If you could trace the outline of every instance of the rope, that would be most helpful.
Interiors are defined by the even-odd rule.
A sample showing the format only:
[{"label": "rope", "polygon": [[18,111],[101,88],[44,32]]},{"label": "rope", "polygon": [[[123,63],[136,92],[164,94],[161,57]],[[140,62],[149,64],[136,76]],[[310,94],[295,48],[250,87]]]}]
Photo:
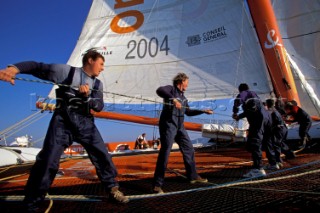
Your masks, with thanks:
[{"label": "rope", "polygon": [[16,175],[7,177],[0,179],[0,182],[3,181],[14,178],[22,176],[27,175],[27,173],[23,173],[23,174]]},{"label": "rope", "polygon": [[[131,96],[118,93],[103,91],[102,92],[102,93],[109,94],[113,95],[127,98],[140,100],[157,104],[161,104],[170,106],[174,106],[173,104],[165,103],[154,100],[149,99],[141,97]],[[28,82],[39,83],[47,84],[57,86],[67,87],[72,89],[76,89],[77,90],[78,88],[63,84],[46,81],[40,80],[27,79],[25,78],[15,77],[14,80],[19,80]],[[214,114],[222,116],[226,116],[231,117],[230,115],[222,114],[214,112]],[[88,89],[91,91],[98,91],[100,90],[92,89]],[[182,108],[184,108],[183,106]]]},{"label": "rope", "polygon": [[45,213],[49,213],[53,205],[53,201],[50,195],[47,193],[47,196],[49,200],[50,201],[48,206],[46,210],[45,209]]},{"label": "rope", "polygon": [[[14,80],[19,80],[28,82],[39,83],[47,84],[57,86],[66,87],[70,88],[75,89],[77,90],[78,88],[70,86],[70,85],[63,84],[46,81],[40,80],[34,79],[36,80],[23,78],[17,77],[14,78]],[[101,91],[104,92],[102,93],[115,95],[117,96],[124,97],[128,98],[141,100],[149,102],[162,104],[162,102],[160,102],[153,100],[148,99],[140,97],[135,97],[122,94],[110,92],[105,91]],[[98,91],[100,90],[92,89],[88,89],[91,91]],[[170,103],[169,105],[171,105]]]},{"label": "rope", "polygon": [[[162,194],[155,194],[137,195],[127,196],[130,200],[137,199],[148,198],[164,196],[174,195],[186,193],[191,192],[197,192],[207,190],[219,189],[224,188],[234,188],[234,186],[245,185],[264,183],[268,182],[281,180],[290,178],[294,178],[303,176],[320,172],[320,168],[316,170],[307,172],[294,175],[291,175],[274,178],[273,178],[254,181],[251,180],[259,178],[263,177],[263,176],[251,178],[247,178],[232,182],[217,185],[217,184],[209,182],[205,184],[212,185],[214,186],[197,188],[195,189],[186,190],[173,192],[169,192]],[[296,169],[313,164],[319,163],[320,161],[316,161],[311,163],[300,166],[295,167],[288,169],[286,169],[276,172],[269,173],[268,176],[276,173],[283,172],[290,170]],[[313,194],[320,195],[320,192],[310,192],[290,191],[292,192],[309,194]]]},{"label": "rope", "polygon": [[36,112],[33,114],[32,114],[26,118],[22,120],[19,122],[18,122],[10,127],[7,128],[1,131],[0,134],[1,135],[8,133],[8,132],[13,130],[15,128],[28,120],[33,119],[33,117],[40,113],[39,111],[37,112]]},{"label": "rope", "polygon": [[[200,192],[200,191],[217,189],[226,188],[235,188],[249,190],[264,190],[280,192],[286,192],[303,194],[316,195],[320,195],[320,192],[312,192],[289,190],[267,189],[238,187],[236,186],[265,183],[273,181],[277,181],[285,179],[301,177],[307,175],[318,173],[320,172],[320,168],[315,170],[297,174],[284,176],[273,178],[265,179],[254,181],[251,180],[263,177],[247,178],[235,181],[217,185],[218,184],[208,182],[207,184],[212,186],[180,191],[164,193],[165,194],[152,194],[136,195],[126,196],[132,200],[148,198],[174,195],[186,193],[191,192]],[[49,199],[50,203],[46,212],[49,212],[53,204],[53,200],[61,200],[84,201],[101,201],[105,196],[81,195],[50,195]],[[267,176],[288,171],[295,170],[320,163],[319,159],[318,161],[314,161],[309,163],[294,167],[270,173]],[[24,196],[0,196],[1,200],[9,201],[13,201],[22,200]]]},{"label": "rope", "polygon": [[[39,114],[41,115],[35,118],[31,118],[33,119],[32,121],[30,117],[30,119],[27,120],[30,120],[28,124],[25,124],[18,129],[13,132],[12,132],[6,136],[9,137],[21,130],[27,127],[37,121],[41,119],[46,116],[48,115],[46,114],[41,114],[43,115]],[[26,119],[25,123],[27,121]]]}]

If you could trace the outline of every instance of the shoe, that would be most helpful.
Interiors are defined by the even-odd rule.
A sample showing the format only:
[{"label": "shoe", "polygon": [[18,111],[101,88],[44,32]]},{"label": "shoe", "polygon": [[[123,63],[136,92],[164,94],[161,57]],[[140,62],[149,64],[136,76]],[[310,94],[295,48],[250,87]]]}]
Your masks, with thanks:
[{"label": "shoe", "polygon": [[279,170],[280,168],[277,162],[275,165],[271,165],[269,164],[263,167],[263,169],[268,170]]},{"label": "shoe", "polygon": [[164,192],[161,187],[157,186],[155,186],[152,191],[154,194],[164,194]]},{"label": "shoe", "polygon": [[45,195],[41,195],[43,196],[40,196],[36,198],[30,198],[26,196],[23,201],[24,205],[25,209],[24,207],[24,212],[31,213],[40,212],[40,206],[43,201],[44,201],[45,197]]},{"label": "shoe", "polygon": [[207,183],[208,181],[209,180],[205,178],[201,178],[199,175],[196,179],[190,180],[191,185],[192,184],[197,183]]},{"label": "shoe", "polygon": [[128,203],[129,201],[129,199],[125,196],[124,195],[120,190],[119,192],[119,187],[117,186],[113,187],[112,187],[110,192],[109,193],[109,199],[115,202],[122,203]]},{"label": "shoe", "polygon": [[277,162],[277,164],[280,170],[281,169],[284,167],[283,163],[279,162]]},{"label": "shoe", "polygon": [[35,202],[31,203],[26,203],[25,206],[25,211],[23,212],[30,213],[34,213],[39,212],[40,208],[39,209],[39,204]]},{"label": "shoe", "polygon": [[264,169],[251,169],[249,172],[244,175],[243,176],[243,177],[250,178],[265,176],[266,176],[266,173]]}]

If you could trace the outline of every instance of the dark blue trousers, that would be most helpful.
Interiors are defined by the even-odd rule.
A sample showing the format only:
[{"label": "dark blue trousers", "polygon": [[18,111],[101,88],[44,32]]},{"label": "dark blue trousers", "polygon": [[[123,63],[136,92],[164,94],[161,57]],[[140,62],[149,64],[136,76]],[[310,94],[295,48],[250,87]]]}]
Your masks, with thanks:
[{"label": "dark blue trousers", "polygon": [[169,121],[167,122],[160,122],[160,126],[159,124],[161,146],[158,157],[155,171],[154,175],[153,186],[162,186],[164,183],[165,172],[167,168],[168,160],[173,143],[176,141],[183,156],[184,165],[186,170],[186,174],[187,178],[191,180],[197,178],[198,176],[196,169],[195,161],[194,150],[192,143],[183,125],[179,128],[173,123]]},{"label": "dark blue trousers", "polygon": [[64,150],[71,145],[73,141],[80,143],[86,150],[91,161],[96,168],[96,172],[100,180],[103,184],[106,190],[118,185],[115,179],[117,172],[111,158],[111,155],[108,153],[102,138],[94,123],[93,118],[69,111],[69,113],[65,112],[57,112],[56,110],[50,122],[46,137],[44,141],[43,148],[37,156],[36,161],[31,170],[30,175],[25,188],[25,202],[32,202],[40,198],[44,198],[54,179],[59,168],[60,157]]},{"label": "dark blue trousers", "polygon": [[261,108],[261,109],[257,110],[253,112],[247,112],[247,118],[249,125],[249,132],[247,140],[247,144],[246,146],[248,151],[252,153],[253,168],[258,169],[262,168],[262,149],[266,150],[267,159],[268,157],[269,164],[273,165],[276,163],[271,136],[271,118],[269,113],[265,110]]},{"label": "dark blue trousers", "polygon": [[284,126],[280,126],[282,127],[275,127],[272,132],[273,132],[273,144],[275,153],[275,157],[277,162],[282,162],[281,155],[281,153],[283,153],[287,156],[288,155],[293,155],[292,151],[290,149],[286,143],[287,133],[288,135],[288,129]]}]

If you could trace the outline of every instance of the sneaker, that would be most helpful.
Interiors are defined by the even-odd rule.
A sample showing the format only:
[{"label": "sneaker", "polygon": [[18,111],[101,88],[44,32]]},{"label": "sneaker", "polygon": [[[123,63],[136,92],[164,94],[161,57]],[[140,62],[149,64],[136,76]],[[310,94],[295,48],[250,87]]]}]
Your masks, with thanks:
[{"label": "sneaker", "polygon": [[191,185],[192,184],[197,183],[206,183],[209,181],[205,178],[201,178],[199,175],[196,179],[190,180]]},{"label": "sneaker", "polygon": [[265,176],[266,176],[266,173],[264,169],[251,169],[248,173],[244,174],[243,177],[250,178]]},{"label": "sneaker", "polygon": [[283,164],[284,163],[278,162],[277,163],[277,164],[280,170],[281,169],[284,167]]},{"label": "sneaker", "polygon": [[280,168],[277,162],[276,164],[272,165],[269,164],[263,167],[263,169],[268,170],[279,170]]},{"label": "sneaker", "polygon": [[119,192],[119,187],[117,186],[113,187],[112,187],[110,192],[109,195],[109,199],[116,202],[121,203],[128,203],[129,201],[129,199],[125,196],[124,195],[120,190]]},{"label": "sneaker", "polygon": [[157,186],[155,186],[152,191],[153,193],[158,194],[163,194],[164,192],[161,187]]}]

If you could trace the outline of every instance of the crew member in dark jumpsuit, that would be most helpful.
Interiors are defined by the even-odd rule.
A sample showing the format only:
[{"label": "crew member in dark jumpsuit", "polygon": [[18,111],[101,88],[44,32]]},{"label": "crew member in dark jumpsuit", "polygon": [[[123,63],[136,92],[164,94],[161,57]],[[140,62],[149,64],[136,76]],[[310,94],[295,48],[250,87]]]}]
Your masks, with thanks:
[{"label": "crew member in dark jumpsuit", "polygon": [[291,116],[292,119],[286,121],[291,122],[297,122],[299,125],[299,136],[301,140],[300,141],[300,147],[301,149],[305,148],[306,144],[310,142],[311,140],[311,138],[308,132],[309,132],[310,129],[312,124],[312,120],[308,113],[298,106],[297,105],[295,101],[290,101],[286,103],[285,108],[286,115]]},{"label": "crew member in dark jumpsuit", "polygon": [[171,149],[174,142],[178,144],[183,157],[187,177],[191,183],[203,182],[207,182],[207,179],[202,178],[197,174],[195,162],[194,149],[191,141],[184,126],[184,115],[192,116],[199,115],[204,113],[208,114],[212,114],[213,110],[200,110],[190,109],[188,105],[188,101],[184,95],[184,93],[188,87],[189,79],[187,75],[183,73],[178,73],[173,80],[173,86],[170,85],[159,87],[156,92],[164,100],[163,107],[159,122],[159,127],[161,146],[158,157],[153,182],[153,193],[163,193],[162,187],[164,183],[165,172],[167,167],[168,160]]},{"label": "crew member in dark jumpsuit", "polygon": [[[270,165],[274,166],[276,163],[273,149],[271,139],[271,118],[270,114],[266,111],[260,99],[256,93],[249,90],[249,85],[243,83],[238,86],[239,93],[234,101],[233,112],[232,117],[236,120],[238,120],[246,117],[248,121],[249,125],[249,131],[247,139],[247,149],[252,155],[253,164],[252,169],[243,177],[248,177],[265,176],[266,174],[263,168],[262,163],[262,149],[264,146],[267,156]],[[238,116],[239,108],[242,105],[243,112]]]},{"label": "crew member in dark jumpsuit", "polygon": [[95,125],[91,110],[100,111],[104,108],[103,95],[103,84],[96,78],[104,68],[104,57],[99,53],[90,49],[84,55],[82,60],[83,68],[77,68],[61,64],[51,64],[39,63],[32,61],[22,62],[11,65],[0,71],[0,80],[7,81],[14,85],[14,78],[18,73],[25,74],[30,74],[41,79],[70,86],[60,86],[56,91],[56,108],[49,125],[42,149],[36,157],[36,161],[31,171],[25,190],[25,202],[30,211],[36,209],[39,202],[44,199],[54,179],[59,168],[60,157],[64,150],[68,147],[75,141],[81,144],[86,150],[92,163],[95,166],[98,177],[103,184],[111,200],[123,203],[128,202],[128,198],[123,195],[119,190],[118,182],[115,179],[117,175],[117,171],[107,150],[103,140],[98,130]]},{"label": "crew member in dark jumpsuit", "polygon": [[272,121],[272,137],[271,137],[274,149],[276,161],[279,167],[280,167],[284,166],[282,164],[281,153],[285,153],[286,159],[290,159],[295,157],[294,151],[290,150],[290,149],[286,143],[287,133],[288,135],[288,129],[280,113],[275,107],[275,101],[272,99],[266,99],[266,104],[268,111],[271,115]]}]

